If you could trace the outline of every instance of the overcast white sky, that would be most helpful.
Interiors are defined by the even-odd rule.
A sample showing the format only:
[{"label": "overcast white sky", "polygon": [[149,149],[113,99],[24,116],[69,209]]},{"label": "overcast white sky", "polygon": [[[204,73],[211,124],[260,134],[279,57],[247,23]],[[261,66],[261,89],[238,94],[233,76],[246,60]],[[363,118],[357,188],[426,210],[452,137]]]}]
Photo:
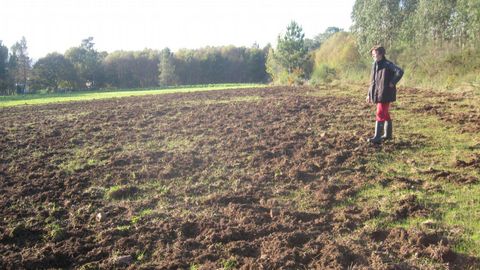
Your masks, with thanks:
[{"label": "overcast white sky", "polygon": [[291,19],[296,21],[302,26],[307,38],[311,38],[332,25],[348,30],[351,24],[350,14],[355,0],[233,0],[58,0],[0,0],[0,40],[9,48],[24,35],[26,37],[29,53],[32,58],[37,59],[51,52],[64,53],[68,48],[80,45],[82,39],[92,36],[98,50],[110,52],[117,50],[141,50],[145,48],[160,49],[168,47],[175,51],[181,48],[200,48],[208,45],[215,46],[225,45],[250,46],[256,42],[262,47],[269,43],[275,45],[277,34],[284,32]]}]

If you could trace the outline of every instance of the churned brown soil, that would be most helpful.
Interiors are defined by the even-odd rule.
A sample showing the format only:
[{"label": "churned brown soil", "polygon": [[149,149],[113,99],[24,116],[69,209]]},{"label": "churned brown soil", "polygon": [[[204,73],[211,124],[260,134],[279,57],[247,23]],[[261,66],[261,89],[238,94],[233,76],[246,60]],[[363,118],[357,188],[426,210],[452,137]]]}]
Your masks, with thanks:
[{"label": "churned brown soil", "polygon": [[[455,254],[444,232],[413,229],[372,229],[364,223],[383,213],[374,206],[364,208],[347,203],[363,185],[375,180],[364,164],[367,157],[380,146],[372,147],[363,139],[370,135],[372,110],[357,97],[310,96],[311,87],[273,87],[269,88],[174,94],[0,109],[0,269],[34,269],[57,268],[108,269],[119,268],[142,269],[334,269],[448,269],[474,265],[475,260]],[[419,204],[416,197],[410,196],[398,201],[391,219],[396,220],[428,213],[429,209]],[[478,156],[470,161],[459,162],[457,166],[478,166]],[[407,179],[392,179],[409,186],[423,184]],[[407,148],[411,146],[404,141],[388,147]],[[444,178],[438,171],[430,171]]]}]

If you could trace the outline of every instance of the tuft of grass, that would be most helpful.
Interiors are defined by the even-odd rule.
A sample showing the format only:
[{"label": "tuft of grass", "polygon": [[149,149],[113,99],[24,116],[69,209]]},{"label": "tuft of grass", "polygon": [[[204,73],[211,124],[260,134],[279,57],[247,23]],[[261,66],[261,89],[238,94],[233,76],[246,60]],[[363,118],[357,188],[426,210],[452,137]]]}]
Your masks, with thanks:
[{"label": "tuft of grass", "polygon": [[136,186],[130,185],[116,185],[111,187],[106,191],[105,195],[107,199],[114,200],[120,200],[131,199],[135,197],[140,191]]},{"label": "tuft of grass", "polygon": [[48,235],[47,235],[49,239],[56,241],[60,241],[64,239],[66,236],[66,230],[62,227],[60,223],[56,222],[54,222],[49,224],[45,227],[47,227]]},{"label": "tuft of grass", "polygon": [[117,226],[116,229],[121,232],[126,232],[130,231],[131,227],[131,225],[120,225],[122,226]]},{"label": "tuft of grass", "polygon": [[147,250],[145,249],[146,250],[137,251],[136,256],[135,254],[135,259],[140,262],[146,259],[147,257]]},{"label": "tuft of grass", "polygon": [[143,218],[147,216],[153,215],[154,214],[154,210],[152,209],[144,209],[131,219],[131,224],[136,224]]},{"label": "tuft of grass", "polygon": [[199,264],[194,263],[190,265],[189,270],[199,270],[200,268]]},{"label": "tuft of grass", "polygon": [[222,259],[221,262],[222,266],[224,270],[231,270],[236,268],[238,264],[235,258],[231,257],[233,258],[226,259]]}]

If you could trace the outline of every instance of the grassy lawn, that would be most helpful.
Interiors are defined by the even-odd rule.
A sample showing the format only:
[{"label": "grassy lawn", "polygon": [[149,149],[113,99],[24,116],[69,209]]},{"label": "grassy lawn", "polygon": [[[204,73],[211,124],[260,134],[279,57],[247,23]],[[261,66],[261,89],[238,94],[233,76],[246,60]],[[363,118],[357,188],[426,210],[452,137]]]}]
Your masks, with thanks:
[{"label": "grassy lawn", "polygon": [[[381,216],[371,221],[374,226],[383,227],[423,228],[427,227],[433,230],[442,229],[448,232],[451,237],[459,239],[454,246],[455,251],[480,258],[480,183],[463,183],[461,179],[480,179],[480,170],[470,167],[460,167],[456,165],[458,161],[470,161],[480,145],[480,137],[477,133],[461,132],[461,125],[456,123],[448,123],[433,115],[425,115],[415,112],[415,107],[422,105],[419,101],[409,104],[402,103],[401,96],[397,108],[393,112],[396,143],[409,142],[410,146],[403,149],[391,149],[387,146],[379,150],[374,156],[370,157],[368,163],[372,172],[377,172],[376,180],[393,179],[391,182],[374,184],[366,187],[358,195],[357,202],[363,201],[368,204],[377,204],[385,213],[392,213],[394,203],[409,195],[416,197],[419,205],[429,210],[427,215],[407,218],[401,221],[391,221],[388,216]],[[462,102],[469,103],[480,100],[478,94]],[[409,186],[405,189],[405,183],[399,183],[399,178],[410,180]],[[429,104],[437,104],[437,98],[432,97]]]},{"label": "grassy lawn", "polygon": [[[405,94],[400,91],[398,100],[393,107],[392,114],[394,121],[394,140],[378,148],[374,155],[366,157],[363,162],[367,168],[367,173],[372,180],[371,184],[365,186],[353,197],[341,204],[339,209],[345,205],[357,205],[361,207],[378,206],[382,214],[366,222],[365,226],[379,229],[392,228],[439,230],[448,232],[447,236],[457,240],[453,247],[456,252],[480,258],[480,183],[464,183],[462,179],[480,179],[480,169],[473,167],[460,167],[456,165],[458,161],[470,161],[480,148],[480,137],[478,133],[462,132],[463,124],[447,122],[434,115],[426,115],[416,110],[426,105],[442,105],[447,115],[461,112],[474,113],[479,110],[480,94],[477,89],[462,91],[450,91],[446,94],[457,94],[465,92],[466,99],[452,100],[440,96],[424,94]],[[362,99],[366,90],[363,85],[334,85],[332,89],[325,86],[309,94],[313,96],[338,96]],[[405,219],[392,219],[398,208],[398,201],[413,196],[421,208],[426,209],[426,214],[410,216]],[[374,108],[372,108],[372,119],[365,119],[371,127],[372,135],[374,126]],[[434,92],[441,94],[441,90]]]},{"label": "grassy lawn", "polygon": [[32,105],[59,102],[63,102],[88,100],[125,97],[132,96],[151,95],[175,93],[180,93],[202,91],[221,90],[247,88],[255,88],[264,87],[267,85],[259,84],[213,84],[209,85],[183,86],[172,88],[141,90],[113,90],[85,91],[62,93],[40,94],[32,94],[8,96],[0,96],[0,107],[8,107],[22,105]]}]

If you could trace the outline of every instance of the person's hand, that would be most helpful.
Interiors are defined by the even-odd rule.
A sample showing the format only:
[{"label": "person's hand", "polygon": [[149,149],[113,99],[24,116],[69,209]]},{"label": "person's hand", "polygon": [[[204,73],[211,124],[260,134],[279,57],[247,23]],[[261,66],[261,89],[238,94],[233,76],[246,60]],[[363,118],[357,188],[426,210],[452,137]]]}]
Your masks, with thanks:
[{"label": "person's hand", "polygon": [[368,94],[366,97],[366,101],[367,103],[371,103],[371,100]]}]

